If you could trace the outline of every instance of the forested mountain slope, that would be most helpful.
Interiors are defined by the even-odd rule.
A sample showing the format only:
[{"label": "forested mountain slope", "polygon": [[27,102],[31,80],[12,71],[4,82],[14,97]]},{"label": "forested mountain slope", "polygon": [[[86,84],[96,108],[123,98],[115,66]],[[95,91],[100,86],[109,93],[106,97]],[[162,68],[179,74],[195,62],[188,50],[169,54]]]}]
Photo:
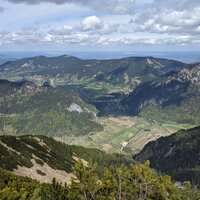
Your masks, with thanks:
[{"label": "forested mountain slope", "polygon": [[200,156],[199,158],[200,152],[200,126],[192,129],[186,130],[182,130],[170,136],[161,138],[156,141],[148,143],[141,152],[134,157],[135,160],[139,162],[144,162],[145,160],[149,160],[151,164],[151,167],[155,168],[158,171],[160,171],[170,175],[176,180],[181,181],[185,181],[187,180],[193,183],[200,185]]},{"label": "forested mountain slope", "polygon": [[157,79],[153,81],[145,83],[137,87],[129,96],[122,100],[121,105],[125,106],[125,111],[131,115],[138,115],[152,119],[166,121],[174,121],[182,123],[200,124],[200,103],[200,64],[195,64],[189,66],[178,72],[172,72]]},{"label": "forested mountain slope", "polygon": [[53,136],[72,135],[84,135],[90,132],[95,131],[99,131],[103,130],[102,126],[95,122],[96,114],[96,108],[86,103],[76,95],[77,94],[70,90],[67,91],[49,86],[47,85],[39,87],[30,82],[25,81],[21,82],[11,82],[4,80],[0,80],[0,134],[14,134],[18,135],[23,134],[40,134]]},{"label": "forested mountain slope", "polygon": [[44,136],[0,136],[0,168],[12,171],[16,174],[30,177],[38,180],[41,182],[51,182],[54,177],[60,182],[69,182],[72,176],[71,172],[74,165],[80,158],[86,166],[91,161],[98,163],[98,171],[101,172],[105,166],[116,167],[122,164],[128,165],[134,161],[130,158],[122,155],[114,154],[107,154],[102,151],[95,149],[91,149],[78,146],[72,146],[56,141],[52,138]]}]

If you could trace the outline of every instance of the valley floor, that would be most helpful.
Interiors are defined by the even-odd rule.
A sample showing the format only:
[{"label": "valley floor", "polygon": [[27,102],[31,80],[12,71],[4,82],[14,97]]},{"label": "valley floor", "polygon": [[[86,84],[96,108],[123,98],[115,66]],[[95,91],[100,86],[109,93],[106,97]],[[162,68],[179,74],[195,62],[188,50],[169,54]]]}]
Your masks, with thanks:
[{"label": "valley floor", "polygon": [[167,136],[177,131],[182,129],[186,129],[194,127],[193,125],[185,124],[178,124],[174,122],[162,122],[164,123],[153,121],[148,120],[138,117],[127,117],[124,116],[120,117],[102,117],[98,118],[98,123],[104,126],[104,132],[93,132],[89,135],[76,137],[71,137],[66,136],[60,137],[55,137],[56,140],[64,142],[68,144],[75,145],[79,145],[87,147],[93,147],[98,148],[107,152],[112,153],[136,154],[149,142],[157,139],[163,136]]}]

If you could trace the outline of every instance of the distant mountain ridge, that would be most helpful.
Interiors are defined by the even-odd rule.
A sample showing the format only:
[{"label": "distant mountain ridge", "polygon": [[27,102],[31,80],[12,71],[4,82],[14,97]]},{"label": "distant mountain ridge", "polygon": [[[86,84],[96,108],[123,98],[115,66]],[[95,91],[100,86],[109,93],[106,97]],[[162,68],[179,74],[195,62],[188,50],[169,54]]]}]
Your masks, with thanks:
[{"label": "distant mountain ridge", "polygon": [[151,166],[157,170],[168,174],[172,176],[175,180],[180,181],[185,181],[187,180],[193,183],[200,185],[200,157],[199,159],[200,151],[200,127],[198,127],[188,130],[182,130],[170,136],[161,138],[156,141],[151,142],[146,145],[141,152],[134,157],[135,160],[139,162],[143,162],[146,160],[150,160]]},{"label": "distant mountain ridge", "polygon": [[103,127],[97,123],[95,121],[97,110],[92,106],[86,103],[81,99],[71,90],[66,91],[58,88],[54,88],[46,84],[43,86],[37,86],[32,83],[27,81],[19,82],[11,82],[4,80],[0,80],[0,134],[15,134],[19,135],[24,134],[38,134],[54,136],[71,135],[85,135],[93,131],[97,131],[103,130]]},{"label": "distant mountain ridge", "polygon": [[29,58],[19,59],[14,61],[10,61],[3,64],[0,68],[0,78],[4,79],[13,80],[22,80],[24,79],[32,81],[38,84],[42,84],[46,80],[51,80],[53,85],[76,84],[83,84],[81,85],[96,83],[104,83],[122,87],[125,86],[133,86],[145,81],[151,80],[171,71],[178,71],[187,65],[183,63],[178,61],[149,57],[130,57],[118,59],[102,60],[83,60],[76,57],[64,55],[63,56],[53,57],[38,56]]},{"label": "distant mountain ridge", "polygon": [[125,105],[126,109],[126,112],[132,115],[141,115],[150,118],[158,120],[169,120],[176,121],[182,123],[189,123],[200,124],[200,115],[199,117],[200,108],[199,104],[200,100],[200,64],[198,63],[187,67],[178,72],[172,72],[161,77],[153,81],[142,84],[135,89],[129,96],[122,100],[122,105]]}]

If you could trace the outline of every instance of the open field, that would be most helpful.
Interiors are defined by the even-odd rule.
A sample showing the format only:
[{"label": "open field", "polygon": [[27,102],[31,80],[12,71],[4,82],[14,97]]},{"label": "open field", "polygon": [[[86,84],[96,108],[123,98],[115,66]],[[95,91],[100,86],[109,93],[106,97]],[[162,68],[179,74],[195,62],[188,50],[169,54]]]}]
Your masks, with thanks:
[{"label": "open field", "polygon": [[101,132],[94,132],[89,135],[77,137],[58,137],[54,139],[60,140],[68,144],[81,145],[87,147],[95,147],[111,153],[114,152],[132,154],[139,152],[144,146],[146,144],[150,141],[156,140],[160,137],[170,135],[178,130],[183,129],[191,128],[195,126],[187,124],[178,124],[173,122],[159,123],[155,121],[149,121],[142,118],[136,117],[102,117],[98,119],[99,123],[103,125],[105,131]]}]

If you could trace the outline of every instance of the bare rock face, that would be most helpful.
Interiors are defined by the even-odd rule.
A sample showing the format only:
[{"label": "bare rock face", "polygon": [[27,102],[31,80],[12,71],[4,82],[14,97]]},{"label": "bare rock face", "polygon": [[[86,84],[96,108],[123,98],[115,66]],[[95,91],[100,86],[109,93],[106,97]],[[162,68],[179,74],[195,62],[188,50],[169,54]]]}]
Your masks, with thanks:
[{"label": "bare rock face", "polygon": [[82,109],[78,104],[74,103],[72,104],[66,109],[70,112],[76,112],[80,113],[84,111]]},{"label": "bare rock face", "polygon": [[200,82],[200,64],[196,64],[198,65],[194,65],[190,67],[186,68],[182,70],[178,73],[177,74],[175,77],[179,80],[182,81],[189,81],[193,84],[198,84],[199,86]]}]

